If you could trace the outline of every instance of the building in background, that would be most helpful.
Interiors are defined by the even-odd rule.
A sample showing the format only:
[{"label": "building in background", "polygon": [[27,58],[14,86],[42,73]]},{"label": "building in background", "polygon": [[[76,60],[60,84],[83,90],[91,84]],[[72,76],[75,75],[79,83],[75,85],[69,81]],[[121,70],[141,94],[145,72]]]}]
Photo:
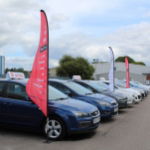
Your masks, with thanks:
[{"label": "building in background", "polygon": [[[150,83],[150,67],[141,65],[131,64],[130,65],[130,76],[131,80],[135,80],[138,81],[142,83]],[[110,64],[106,62],[104,63],[94,63],[93,66],[95,69],[94,76],[93,74],[94,79],[99,80],[101,78],[106,78],[104,79],[108,80],[108,73],[110,68]],[[126,77],[126,70],[125,65],[124,63],[116,62],[115,65],[115,78],[120,79],[125,79]]]},{"label": "building in background", "polygon": [[0,56],[0,77],[4,77],[5,73],[5,57],[4,56]]}]

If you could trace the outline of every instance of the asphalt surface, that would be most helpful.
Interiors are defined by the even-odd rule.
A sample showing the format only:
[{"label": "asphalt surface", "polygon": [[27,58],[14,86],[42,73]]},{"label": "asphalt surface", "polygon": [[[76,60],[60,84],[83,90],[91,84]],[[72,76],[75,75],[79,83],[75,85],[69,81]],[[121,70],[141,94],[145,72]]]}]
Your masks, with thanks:
[{"label": "asphalt surface", "polygon": [[150,96],[145,99],[145,100],[131,108],[125,109],[120,112],[118,116],[117,116],[111,120],[102,122],[101,126],[97,129],[97,132],[91,134],[81,135],[75,135],[68,138],[62,141],[60,141],[49,143],[45,143],[46,141],[43,135],[41,135],[33,133],[27,133],[19,131],[8,130],[0,128],[0,150],[50,150],[60,150],[58,149],[65,150],[150,150]]}]

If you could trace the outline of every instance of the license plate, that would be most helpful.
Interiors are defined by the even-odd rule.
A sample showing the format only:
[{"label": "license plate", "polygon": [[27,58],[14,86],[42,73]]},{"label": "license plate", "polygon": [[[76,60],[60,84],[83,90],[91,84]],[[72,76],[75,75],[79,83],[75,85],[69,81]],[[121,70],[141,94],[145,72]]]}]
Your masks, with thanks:
[{"label": "license plate", "polygon": [[114,112],[118,112],[118,108],[116,108],[115,107]]},{"label": "license plate", "polygon": [[93,119],[93,123],[95,124],[100,122],[100,117]]}]

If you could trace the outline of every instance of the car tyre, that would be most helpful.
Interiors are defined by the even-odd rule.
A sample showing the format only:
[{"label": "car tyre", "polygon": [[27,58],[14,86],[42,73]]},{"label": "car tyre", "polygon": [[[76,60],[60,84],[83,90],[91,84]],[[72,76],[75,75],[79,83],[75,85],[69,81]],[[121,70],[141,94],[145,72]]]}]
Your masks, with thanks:
[{"label": "car tyre", "polygon": [[52,116],[54,117],[49,117],[46,121],[44,127],[44,132],[46,135],[48,139],[53,140],[59,140],[65,137],[66,133],[65,125],[63,121],[57,117]]}]

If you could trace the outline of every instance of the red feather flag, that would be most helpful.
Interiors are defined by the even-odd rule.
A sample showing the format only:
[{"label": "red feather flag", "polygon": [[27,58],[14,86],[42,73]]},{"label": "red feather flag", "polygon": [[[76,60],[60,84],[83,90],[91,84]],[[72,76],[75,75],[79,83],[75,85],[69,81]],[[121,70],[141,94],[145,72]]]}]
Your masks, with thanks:
[{"label": "red feather flag", "polygon": [[31,75],[29,79],[27,84],[26,89],[28,95],[31,99],[39,108],[43,113],[46,117],[47,116],[48,100],[48,76],[49,52],[49,31],[47,18],[45,13],[42,9],[41,12],[41,29],[39,46],[35,57],[34,63],[33,63]]},{"label": "red feather flag", "polygon": [[126,88],[130,88],[130,78],[129,65],[128,58],[126,56],[125,60],[126,72]]}]

